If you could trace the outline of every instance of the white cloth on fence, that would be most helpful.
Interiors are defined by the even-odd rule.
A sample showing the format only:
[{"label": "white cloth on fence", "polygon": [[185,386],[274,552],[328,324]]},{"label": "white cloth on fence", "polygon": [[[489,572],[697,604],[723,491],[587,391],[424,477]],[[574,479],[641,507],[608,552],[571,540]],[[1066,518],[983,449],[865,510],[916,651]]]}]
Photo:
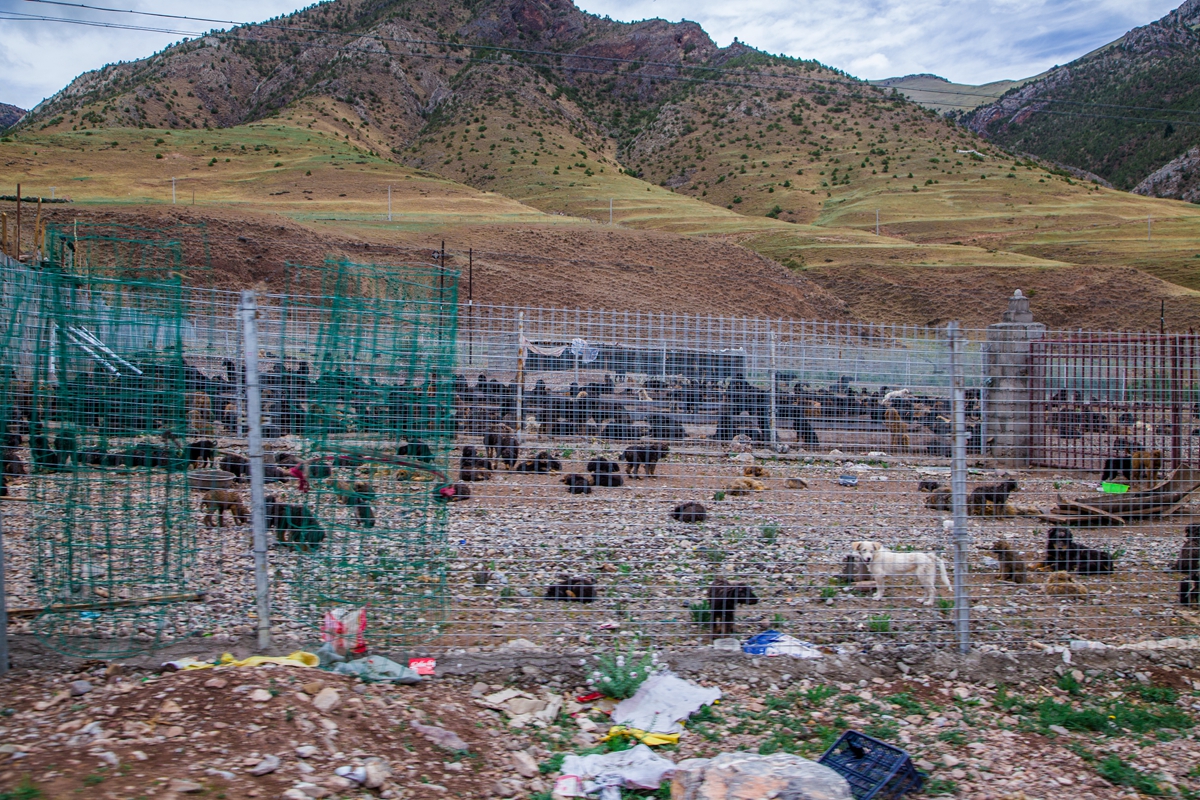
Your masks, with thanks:
[{"label": "white cloth on fence", "polygon": [[520,339],[520,345],[526,351],[549,357],[560,357],[569,350],[573,355],[580,357],[581,363],[588,364],[594,362],[599,356],[599,347],[590,346],[583,338],[573,338],[571,345],[553,346],[547,346],[535,344],[522,335]]}]

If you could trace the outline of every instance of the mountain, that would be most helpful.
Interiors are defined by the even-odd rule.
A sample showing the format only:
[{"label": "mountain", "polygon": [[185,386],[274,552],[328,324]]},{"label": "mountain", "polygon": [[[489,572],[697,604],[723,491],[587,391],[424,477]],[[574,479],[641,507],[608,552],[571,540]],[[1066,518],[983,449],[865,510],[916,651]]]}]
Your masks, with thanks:
[{"label": "mountain", "polygon": [[16,124],[26,113],[26,111],[16,106],[0,103],[0,130],[4,130]]},{"label": "mountain", "polygon": [[875,85],[896,90],[914,102],[943,114],[958,116],[967,113],[981,105],[992,102],[1010,90],[1037,78],[1018,80],[1003,80],[981,85],[958,84],[936,75],[928,74],[916,74],[906,76],[870,81]]},{"label": "mountain", "polygon": [[54,132],[108,128],[220,128],[279,117],[357,144],[370,152],[480,188],[498,189],[527,202],[547,185],[575,185],[575,179],[629,175],[743,213],[800,221],[815,219],[832,189],[853,186],[861,175],[889,171],[895,139],[921,140],[942,151],[952,130],[928,112],[898,96],[815,62],[768,55],[736,41],[722,49],[695,23],[654,20],[624,24],[585,13],[567,0],[335,0],[278,19],[176,44],[148,59],[108,66],[83,75],[29,113],[21,128]]},{"label": "mountain", "polygon": [[[1133,30],[1115,42],[1008,91],[1005,95],[962,116],[961,121],[971,130],[1007,148],[1031,154],[1099,175],[1120,189],[1131,190],[1161,168],[1200,144],[1200,0],[1189,0],[1162,19]],[[1153,183],[1167,191],[1179,191],[1183,183],[1158,180]]]}]

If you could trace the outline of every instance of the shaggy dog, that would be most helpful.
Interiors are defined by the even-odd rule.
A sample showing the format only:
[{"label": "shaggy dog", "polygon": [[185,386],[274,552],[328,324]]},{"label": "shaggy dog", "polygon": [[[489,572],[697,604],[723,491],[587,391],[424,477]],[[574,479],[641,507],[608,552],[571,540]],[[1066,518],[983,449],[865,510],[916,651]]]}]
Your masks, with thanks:
[{"label": "shaggy dog", "polygon": [[1003,540],[996,540],[991,549],[1000,563],[1000,580],[1020,584],[1028,583],[1028,575],[1026,562],[1011,544]]},{"label": "shaggy dog", "polygon": [[724,577],[717,577],[708,590],[708,602],[711,618],[713,636],[728,636],[734,634],[734,622],[736,606],[740,604],[755,605],[760,601],[748,585],[731,585]]},{"label": "shaggy dog", "polygon": [[558,600],[572,602],[591,603],[596,600],[595,582],[593,578],[586,576],[571,576],[564,574],[558,577],[558,582],[547,587],[543,598],[549,600]]},{"label": "shaggy dog", "polygon": [[630,446],[624,452],[623,457],[626,473],[632,478],[638,478],[638,471],[640,466],[644,470],[647,476],[653,478],[655,469],[658,461],[666,456],[669,451],[669,446],[662,443],[649,443]]},{"label": "shaggy dog", "polygon": [[1082,597],[1087,595],[1087,587],[1078,582],[1068,571],[1056,571],[1049,576],[1043,590],[1047,595],[1054,596]]},{"label": "shaggy dog", "polygon": [[1194,571],[1187,577],[1180,582],[1179,595],[1179,604],[1191,606],[1200,605],[1200,571]]},{"label": "shaggy dog", "polygon": [[952,511],[952,495],[949,489],[938,488],[932,491],[925,500],[925,505],[931,509],[941,511]]},{"label": "shaggy dog", "polygon": [[1108,574],[1114,571],[1112,554],[1082,546],[1074,542],[1072,531],[1068,528],[1055,526],[1049,530],[1047,536],[1047,552],[1044,564],[1048,568],[1055,571],[1077,572],[1081,574]]},{"label": "shaggy dog", "polygon": [[867,565],[870,573],[876,584],[874,599],[882,599],[885,589],[885,579],[890,576],[914,574],[927,592],[926,598],[918,602],[927,605],[932,605],[937,594],[936,581],[939,574],[947,590],[951,589],[943,560],[935,555],[916,552],[895,552],[887,549],[879,542],[861,541],[853,544],[853,554]]},{"label": "shaggy dog", "polygon": [[967,504],[968,513],[975,516],[985,516],[988,504],[992,505],[994,514],[999,515],[1007,503],[1009,494],[1018,490],[1018,484],[1016,480],[1009,479],[997,484],[977,487],[970,493]]},{"label": "shaggy dog", "polygon": [[326,536],[314,514],[305,506],[301,505],[280,503],[275,495],[265,496],[265,507],[267,527],[276,531],[279,543],[289,545],[304,552],[317,549]]},{"label": "shaggy dog", "polygon": [[1188,525],[1185,531],[1185,542],[1178,559],[1173,566],[1174,571],[1189,573],[1200,572],[1200,524]]},{"label": "shaggy dog", "polygon": [[747,466],[743,468],[743,476],[751,478],[770,478],[770,473],[766,468],[756,465],[751,466]]},{"label": "shaggy dog", "polygon": [[753,492],[765,490],[766,486],[759,481],[751,478],[744,477],[735,479],[728,484],[725,488],[726,493],[732,497],[738,497],[747,495]]},{"label": "shaggy dog", "polygon": [[207,512],[203,518],[204,525],[209,528],[213,527],[213,515],[216,514],[216,527],[223,527],[224,512],[229,511],[235,525],[244,525],[249,521],[250,515],[239,494],[235,491],[218,489],[206,492],[203,496],[201,502],[201,508]]},{"label": "shaggy dog", "polygon": [[675,507],[671,513],[672,518],[679,522],[690,523],[701,523],[705,521],[707,517],[707,510],[701,503],[694,501],[688,501]]},{"label": "shaggy dog", "polygon": [[593,485],[603,487],[620,487],[624,484],[620,473],[620,464],[600,457],[589,461],[587,465],[587,471],[593,474]]},{"label": "shaggy dog", "polygon": [[918,492],[933,492],[941,488],[939,482],[931,479],[923,479],[919,481],[918,488]]},{"label": "shaggy dog", "polygon": [[592,486],[587,477],[580,474],[568,474],[561,479],[561,482],[565,484],[569,493],[576,494],[591,494],[592,490]]}]

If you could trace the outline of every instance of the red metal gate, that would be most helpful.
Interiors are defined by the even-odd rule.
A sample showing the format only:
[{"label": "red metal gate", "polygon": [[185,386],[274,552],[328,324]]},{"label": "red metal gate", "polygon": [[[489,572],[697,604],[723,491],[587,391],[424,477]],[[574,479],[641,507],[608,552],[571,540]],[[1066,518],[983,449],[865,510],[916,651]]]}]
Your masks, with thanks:
[{"label": "red metal gate", "polygon": [[1081,335],[1031,342],[1030,367],[1032,464],[1041,466],[1100,472],[1106,458],[1126,452],[1161,450],[1164,469],[1196,461],[1200,429],[1193,428],[1198,402],[1197,335],[1106,334]]}]

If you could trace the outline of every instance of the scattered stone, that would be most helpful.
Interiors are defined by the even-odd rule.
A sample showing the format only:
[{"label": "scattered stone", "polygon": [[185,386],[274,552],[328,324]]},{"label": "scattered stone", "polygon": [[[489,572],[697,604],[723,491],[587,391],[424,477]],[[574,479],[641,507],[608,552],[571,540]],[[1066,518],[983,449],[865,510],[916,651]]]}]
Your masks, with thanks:
[{"label": "scattered stone", "polygon": [[175,701],[168,699],[163,701],[159,709],[159,715],[172,715],[182,713],[182,709]]},{"label": "scattered stone", "polygon": [[314,696],[321,692],[326,687],[323,681],[312,681],[303,684],[300,689],[309,695]]},{"label": "scattered stone", "polygon": [[148,756],[144,752],[140,750],[133,750],[130,755],[136,760],[139,761],[144,761],[148,760]]},{"label": "scattered stone", "polygon": [[269,691],[262,689],[256,689],[249,696],[250,700],[257,703],[264,703],[270,701],[273,696]]},{"label": "scattered stone", "polygon": [[281,765],[281,761],[278,756],[271,754],[267,754],[250,770],[250,774],[254,776],[262,776],[276,771]]},{"label": "scattered stone", "polygon": [[412,728],[435,745],[452,751],[468,751],[470,746],[454,732],[440,727],[425,725],[415,721],[410,723]]},{"label": "scattered stone", "polygon": [[83,680],[78,680],[70,683],[69,688],[70,694],[73,696],[81,696],[90,692],[93,690],[93,686],[89,681]]},{"label": "scattered stone", "polygon": [[941,758],[942,762],[946,767],[951,768],[955,767],[961,763],[962,763],[960,759],[950,754],[946,754]]},{"label": "scattered stone", "polygon": [[169,792],[182,793],[180,794],[197,793],[204,791],[205,787],[201,784],[191,781],[183,779],[172,779],[168,784],[167,788]]},{"label": "scattered stone", "polygon": [[298,757],[303,759],[310,758],[315,755],[316,755],[321,751],[316,746],[310,745],[303,745],[295,748],[295,752]]},{"label": "scattered stone", "polygon": [[378,758],[371,758],[366,761],[365,766],[365,778],[362,783],[367,789],[379,789],[392,774],[390,766],[384,761]]},{"label": "scattered stone", "polygon": [[218,689],[223,688],[228,685],[228,681],[226,679],[219,677],[214,677],[204,683],[205,687]]},{"label": "scattered stone", "polygon": [[524,778],[531,778],[536,777],[539,773],[538,764],[535,759],[526,752],[521,750],[510,753],[510,755],[515,771]]},{"label": "scattered stone", "polygon": [[320,711],[326,713],[339,705],[341,701],[340,694],[337,690],[330,687],[320,689],[313,698],[312,705]]},{"label": "scattered stone", "polygon": [[185,729],[181,726],[169,726],[163,731],[163,735],[167,738],[174,738],[182,736],[185,734]]},{"label": "scattered stone", "polygon": [[790,800],[853,800],[847,781],[828,767],[798,756],[780,753],[765,756],[746,752],[722,753],[713,759],[688,759],[680,762],[672,778],[671,793],[672,800],[731,800],[738,798],[786,797]]},{"label": "scattered stone", "polygon": [[289,791],[296,791],[306,798],[314,798],[318,800],[330,796],[332,793],[330,789],[324,786],[309,782],[301,782],[294,785]]},{"label": "scattered stone", "polygon": [[1048,726],[1048,729],[1060,736],[1066,736],[1070,735],[1070,731],[1064,727],[1057,724]]}]

